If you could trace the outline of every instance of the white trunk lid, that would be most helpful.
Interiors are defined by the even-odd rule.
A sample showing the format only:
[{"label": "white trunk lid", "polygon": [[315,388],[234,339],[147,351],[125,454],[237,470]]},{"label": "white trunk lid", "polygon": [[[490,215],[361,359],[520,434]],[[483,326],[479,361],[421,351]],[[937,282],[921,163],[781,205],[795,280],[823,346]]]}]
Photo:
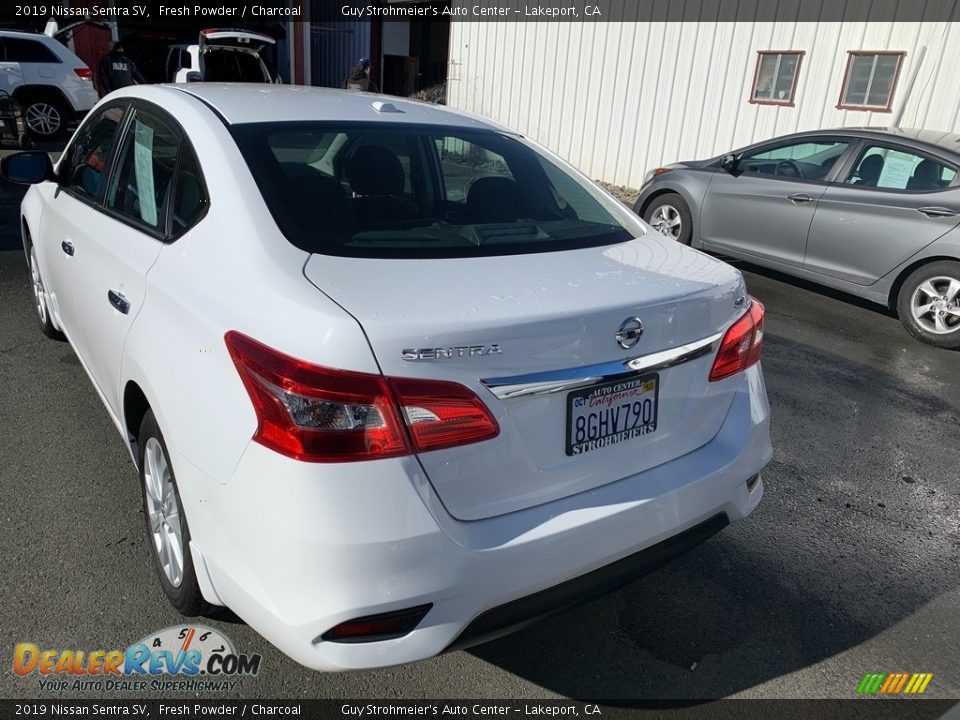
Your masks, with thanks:
[{"label": "white trunk lid", "polygon": [[[744,311],[745,290],[739,272],[724,263],[659,236],[650,235],[619,245],[551,253],[444,260],[366,259],[312,255],[304,270],[309,280],[359,320],[385,375],[456,381],[471,388],[489,406],[502,430],[493,440],[419,454],[421,464],[448,511],[458,519],[473,520],[518,510],[610,483],[691,452],[709,441],[719,430],[731,402],[735,381],[706,381],[723,330]],[[597,394],[563,384],[627,369],[624,362],[689,345],[693,360],[643,373]],[[600,432],[617,439],[595,449],[568,437],[568,413],[584,415],[593,404],[599,413],[581,420],[582,440],[597,439]],[[633,316],[642,320],[643,332],[634,348],[621,349],[615,334]]]}]

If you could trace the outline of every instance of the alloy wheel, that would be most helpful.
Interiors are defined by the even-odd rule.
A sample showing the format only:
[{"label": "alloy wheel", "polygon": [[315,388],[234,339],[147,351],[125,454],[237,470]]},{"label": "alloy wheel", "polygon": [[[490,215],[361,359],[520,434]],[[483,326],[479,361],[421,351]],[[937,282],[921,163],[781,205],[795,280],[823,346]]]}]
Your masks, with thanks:
[{"label": "alloy wheel", "polygon": [[48,316],[46,292],[42,280],[36,257],[35,249],[31,246],[30,251],[30,265],[31,279],[35,302],[36,307],[41,324],[46,325]]},{"label": "alloy wheel", "polygon": [[678,240],[682,231],[682,220],[679,212],[673,205],[665,204],[657,207],[652,214],[649,223],[652,227],[660,233],[675,240]]},{"label": "alloy wheel", "polygon": [[144,481],[146,493],[146,505],[151,539],[154,545],[158,562],[172,587],[179,587],[184,579],[184,549],[182,528],[178,502],[169,464],[162,446],[156,437],[150,437],[145,444],[144,471]]},{"label": "alloy wheel", "polygon": [[960,330],[960,279],[947,276],[937,276],[928,279],[918,285],[911,296],[910,307],[914,320],[926,331],[940,335],[948,334]]},{"label": "alloy wheel", "polygon": [[55,135],[60,130],[62,122],[60,111],[53,105],[43,102],[37,102],[28,106],[25,112],[24,117],[27,124],[30,129],[37,134],[45,136]]}]

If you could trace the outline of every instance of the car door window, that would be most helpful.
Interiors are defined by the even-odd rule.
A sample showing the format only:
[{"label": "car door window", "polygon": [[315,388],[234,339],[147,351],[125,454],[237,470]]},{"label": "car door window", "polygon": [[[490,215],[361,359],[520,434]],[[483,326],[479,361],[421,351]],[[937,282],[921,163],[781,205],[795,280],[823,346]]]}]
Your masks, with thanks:
[{"label": "car door window", "polygon": [[116,168],[111,178],[106,197],[106,207],[124,218],[153,231],[164,232],[166,200],[176,165],[180,139],[178,132],[150,112],[136,109],[124,135]]},{"label": "car door window", "polygon": [[78,196],[94,200],[98,199],[112,148],[125,110],[125,106],[113,106],[104,110],[84,124],[70,145],[60,169],[63,187]]},{"label": "car door window", "polygon": [[197,223],[206,211],[209,202],[199,164],[194,153],[187,143],[184,143],[181,150],[181,158],[178,166],[171,220],[171,233],[178,236]]},{"label": "car door window", "polygon": [[914,153],[877,144],[866,146],[844,182],[848,184],[891,190],[930,192],[948,187],[956,177],[956,169],[939,161]]},{"label": "car door window", "polygon": [[799,141],[753,151],[742,156],[739,165],[741,172],[747,173],[817,181],[825,180],[837,162],[849,146],[849,141],[817,140],[806,139]]}]

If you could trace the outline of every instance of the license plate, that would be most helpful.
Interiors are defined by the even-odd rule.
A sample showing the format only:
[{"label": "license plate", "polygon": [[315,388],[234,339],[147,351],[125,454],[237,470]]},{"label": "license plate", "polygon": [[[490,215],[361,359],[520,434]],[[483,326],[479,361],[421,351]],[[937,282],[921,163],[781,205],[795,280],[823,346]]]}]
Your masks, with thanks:
[{"label": "license plate", "polygon": [[633,440],[657,431],[659,376],[654,375],[626,380],[619,380],[584,389],[570,392],[567,397],[566,456],[579,455]]}]

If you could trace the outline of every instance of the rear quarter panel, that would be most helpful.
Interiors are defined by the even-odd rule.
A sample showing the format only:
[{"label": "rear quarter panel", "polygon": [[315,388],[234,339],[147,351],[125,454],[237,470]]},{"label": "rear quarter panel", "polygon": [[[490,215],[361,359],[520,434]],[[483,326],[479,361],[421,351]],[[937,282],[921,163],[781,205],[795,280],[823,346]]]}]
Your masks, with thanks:
[{"label": "rear quarter panel", "polygon": [[[294,247],[280,235],[240,154],[225,126],[197,101],[176,91],[165,90],[162,105],[183,125],[199,157],[210,199],[208,214],[189,232],[163,249],[148,275],[144,305],[127,338],[119,381],[122,390],[131,380],[143,388],[173,455],[178,453],[220,484],[226,482],[256,428],[255,412],[223,341],[226,330],[238,330],[285,353],[320,364],[366,372],[378,371],[363,333],[354,319],[305,280],[301,270],[309,254]],[[142,91],[148,100],[158,99],[149,89]]]}]

